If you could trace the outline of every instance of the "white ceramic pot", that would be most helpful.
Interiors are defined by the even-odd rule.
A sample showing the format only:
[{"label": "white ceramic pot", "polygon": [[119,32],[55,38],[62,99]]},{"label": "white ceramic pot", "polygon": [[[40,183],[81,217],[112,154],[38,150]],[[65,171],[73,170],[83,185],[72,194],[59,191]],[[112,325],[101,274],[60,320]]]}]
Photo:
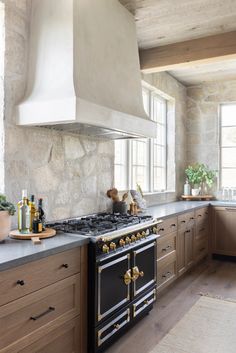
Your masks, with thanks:
[{"label": "white ceramic pot", "polygon": [[191,190],[192,196],[198,196],[199,194],[199,190],[200,192],[199,188],[194,188]]},{"label": "white ceramic pot", "polygon": [[11,216],[10,216],[8,211],[0,211],[0,242],[7,238],[7,237],[9,234],[11,227]]}]

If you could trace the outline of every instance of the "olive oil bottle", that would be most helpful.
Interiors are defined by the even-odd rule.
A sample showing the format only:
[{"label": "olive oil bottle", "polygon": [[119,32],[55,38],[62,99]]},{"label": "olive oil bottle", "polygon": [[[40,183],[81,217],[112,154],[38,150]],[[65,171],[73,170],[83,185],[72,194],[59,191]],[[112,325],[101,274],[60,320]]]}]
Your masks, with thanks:
[{"label": "olive oil bottle", "polygon": [[33,195],[31,195],[29,206],[30,206],[30,230],[32,233],[33,227],[33,221],[35,217],[36,210],[35,201],[35,196]]},{"label": "olive oil bottle", "polygon": [[30,208],[29,201],[27,195],[27,190],[22,190],[22,200],[18,202],[18,229],[20,233],[25,234],[29,234],[30,232]]}]

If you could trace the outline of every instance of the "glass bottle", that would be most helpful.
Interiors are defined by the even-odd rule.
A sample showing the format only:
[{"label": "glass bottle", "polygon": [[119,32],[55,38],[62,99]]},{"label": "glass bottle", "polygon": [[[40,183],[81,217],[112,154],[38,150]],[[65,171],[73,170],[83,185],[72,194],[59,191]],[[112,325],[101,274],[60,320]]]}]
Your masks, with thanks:
[{"label": "glass bottle", "polygon": [[40,219],[40,215],[38,211],[36,211],[34,217],[32,227],[33,233],[41,233],[43,230],[42,221]]},{"label": "glass bottle", "polygon": [[22,199],[18,204],[18,229],[20,233],[25,234],[29,234],[30,232],[30,210],[29,201],[27,195],[27,190],[22,190]]},{"label": "glass bottle", "polygon": [[36,210],[35,201],[35,196],[33,195],[31,195],[30,201],[29,206],[30,204],[30,231],[32,231],[33,227],[33,222],[35,215]]},{"label": "glass bottle", "polygon": [[40,219],[42,223],[42,227],[44,231],[46,228],[46,226],[45,221],[46,221],[45,217],[45,213],[43,209],[43,200],[41,197],[38,201],[38,205],[39,219]]}]

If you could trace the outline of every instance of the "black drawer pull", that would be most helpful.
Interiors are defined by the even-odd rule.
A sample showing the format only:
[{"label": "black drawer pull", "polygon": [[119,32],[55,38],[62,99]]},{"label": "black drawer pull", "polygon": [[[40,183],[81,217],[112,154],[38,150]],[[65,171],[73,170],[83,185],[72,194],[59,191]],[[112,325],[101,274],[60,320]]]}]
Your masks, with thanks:
[{"label": "black drawer pull", "polygon": [[160,228],[159,231],[164,231],[165,229],[164,228]]},{"label": "black drawer pull", "polygon": [[204,247],[200,249],[200,253],[201,252],[205,250],[205,247]]},{"label": "black drawer pull", "polygon": [[194,220],[194,217],[190,217],[190,220]]},{"label": "black drawer pull", "polygon": [[169,244],[167,247],[162,249],[162,253],[163,252],[170,250],[172,248]]},{"label": "black drawer pull", "polygon": [[202,217],[201,213],[200,215],[199,213],[198,217]]},{"label": "black drawer pull", "polygon": [[35,321],[44,316],[52,312],[53,311],[55,311],[55,307],[49,307],[46,311],[36,316],[33,316],[29,318],[34,321]]},{"label": "black drawer pull", "polygon": [[182,220],[181,223],[186,223],[186,221],[184,220]]},{"label": "black drawer pull", "polygon": [[176,224],[171,224],[171,227],[176,227]]},{"label": "black drawer pull", "polygon": [[62,264],[62,267],[67,269],[69,266],[66,262],[65,264]]},{"label": "black drawer pull", "polygon": [[184,233],[190,233],[190,230],[188,230]]},{"label": "black drawer pull", "polygon": [[162,275],[162,278],[166,278],[170,276],[171,274],[171,272],[169,270],[167,273]]},{"label": "black drawer pull", "polygon": [[17,282],[16,283],[21,286],[24,286],[25,284],[24,280],[17,280]]}]

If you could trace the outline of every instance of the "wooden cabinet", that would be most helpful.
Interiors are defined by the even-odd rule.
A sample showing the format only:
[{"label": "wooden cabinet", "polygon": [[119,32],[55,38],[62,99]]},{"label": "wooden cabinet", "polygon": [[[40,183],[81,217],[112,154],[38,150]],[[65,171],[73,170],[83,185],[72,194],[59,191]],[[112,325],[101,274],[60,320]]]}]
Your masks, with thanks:
[{"label": "wooden cabinet", "polygon": [[178,275],[181,275],[194,264],[194,247],[195,219],[194,212],[188,212],[184,214],[179,216],[178,217],[178,223],[177,252]]},{"label": "wooden cabinet", "polygon": [[212,214],[212,253],[215,254],[227,255],[232,256],[236,256],[236,208],[230,207],[214,207]]},{"label": "wooden cabinet", "polygon": [[[177,217],[173,218],[165,220],[161,228],[165,229],[164,234],[166,234],[157,239],[157,292],[160,292],[162,290],[175,280],[177,276],[177,259],[176,255],[177,243]],[[167,233],[166,229],[173,230],[173,229],[176,231]],[[175,226],[171,225],[175,224]]]},{"label": "wooden cabinet", "polygon": [[[53,352],[72,353],[86,353],[87,301],[87,247],[85,246],[50,256],[41,260],[35,261],[11,270],[0,272],[0,347],[0,353],[13,353],[17,352],[26,353],[49,353]],[[17,280],[23,281],[20,285]]]}]

